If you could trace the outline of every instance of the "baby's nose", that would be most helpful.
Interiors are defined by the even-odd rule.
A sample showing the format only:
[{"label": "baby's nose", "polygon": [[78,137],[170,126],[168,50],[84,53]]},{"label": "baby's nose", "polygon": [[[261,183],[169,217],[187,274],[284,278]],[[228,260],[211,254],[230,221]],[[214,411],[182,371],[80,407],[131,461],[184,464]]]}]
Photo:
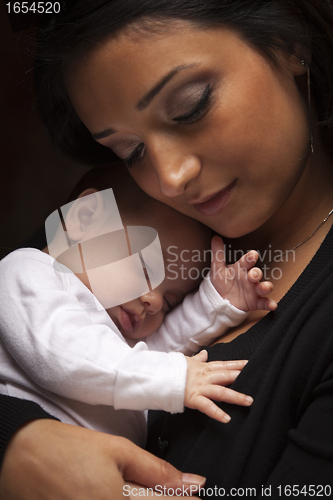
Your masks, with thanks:
[{"label": "baby's nose", "polygon": [[163,295],[157,290],[153,290],[145,294],[140,297],[140,301],[144,308],[146,312],[150,313],[151,314],[155,314],[162,309],[163,305]]}]

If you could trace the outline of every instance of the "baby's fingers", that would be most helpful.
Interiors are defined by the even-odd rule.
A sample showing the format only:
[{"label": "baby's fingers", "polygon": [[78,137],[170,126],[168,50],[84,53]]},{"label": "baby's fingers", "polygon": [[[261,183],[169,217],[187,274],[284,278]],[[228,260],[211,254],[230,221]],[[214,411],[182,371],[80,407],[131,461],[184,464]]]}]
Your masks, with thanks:
[{"label": "baby's fingers", "polygon": [[257,251],[253,250],[251,250],[240,258],[237,262],[236,264],[238,264],[240,268],[245,269],[249,271],[254,265],[258,259],[259,256]]},{"label": "baby's fingers", "polygon": [[230,404],[234,404],[244,406],[250,406],[253,402],[253,398],[244,394],[223,386],[215,385],[210,385],[206,387],[203,395],[206,397],[215,401],[222,401]]},{"label": "baby's fingers", "polygon": [[201,362],[206,362],[208,358],[208,352],[205,350],[203,350],[201,351],[195,355],[192,356],[192,359],[195,359]]},{"label": "baby's fingers", "polygon": [[209,384],[228,385],[232,384],[236,379],[240,373],[240,371],[236,370],[220,370],[222,371],[217,371],[211,372],[208,379],[207,379]]},{"label": "baby's fingers", "polygon": [[212,238],[211,244],[212,258],[212,259],[215,263],[215,261],[219,263],[224,262],[225,262],[224,245],[222,238],[216,235]]},{"label": "baby's fingers", "polygon": [[230,416],[221,409],[212,401],[203,396],[197,396],[194,407],[196,409],[207,415],[207,416],[216,420],[223,423],[227,423],[231,420]]},{"label": "baby's fingers", "polygon": [[256,293],[260,296],[264,296],[267,295],[272,292],[273,288],[274,288],[272,283],[269,281],[265,281],[263,282],[258,283],[255,285],[255,289]]},{"label": "baby's fingers", "polygon": [[248,362],[248,360],[233,360],[231,361],[212,361],[208,363],[207,364],[207,365],[211,371],[230,370],[241,370],[245,367]]},{"label": "baby's fingers", "polygon": [[249,280],[253,283],[257,283],[262,279],[263,275],[263,274],[262,270],[257,267],[254,267],[248,271],[248,276]]},{"label": "baby's fingers", "polygon": [[274,311],[277,307],[277,303],[272,299],[266,297],[262,297],[258,299],[257,304],[257,309],[260,310]]}]

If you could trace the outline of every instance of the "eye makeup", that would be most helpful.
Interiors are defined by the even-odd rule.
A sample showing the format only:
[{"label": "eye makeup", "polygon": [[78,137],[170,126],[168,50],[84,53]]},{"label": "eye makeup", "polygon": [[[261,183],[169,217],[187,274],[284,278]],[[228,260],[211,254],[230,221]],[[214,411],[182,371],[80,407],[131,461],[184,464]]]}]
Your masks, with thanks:
[{"label": "eye makeup", "polygon": [[141,144],[139,139],[122,138],[113,142],[111,142],[109,146],[113,151],[116,155],[123,159],[127,158],[125,157],[130,157],[136,149]]},{"label": "eye makeup", "polygon": [[204,79],[200,78],[193,81],[185,82],[180,85],[178,84],[176,88],[170,90],[162,101],[161,103],[166,115],[171,118],[172,118],[186,114],[194,108],[200,100],[202,94],[210,81],[210,79],[206,78]]},{"label": "eye makeup", "polygon": [[208,110],[211,98],[211,88],[209,83],[201,93],[200,99],[199,100],[190,111],[179,116],[173,118],[171,119],[179,124],[188,124],[193,123],[201,118]]},{"label": "eye makeup", "polygon": [[124,160],[126,167],[129,168],[135,163],[140,161],[143,159],[145,152],[144,143],[140,143],[138,147],[126,158]]}]

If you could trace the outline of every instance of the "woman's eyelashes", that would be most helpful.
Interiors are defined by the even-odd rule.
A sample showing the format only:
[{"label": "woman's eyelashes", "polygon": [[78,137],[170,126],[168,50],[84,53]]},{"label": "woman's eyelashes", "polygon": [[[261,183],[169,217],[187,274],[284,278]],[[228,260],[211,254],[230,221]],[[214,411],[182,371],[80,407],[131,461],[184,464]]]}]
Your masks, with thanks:
[{"label": "woman's eyelashes", "polygon": [[211,88],[209,83],[204,89],[199,100],[189,112],[179,115],[171,119],[179,124],[189,124],[193,123],[197,121],[204,116],[204,114],[208,111],[211,100]]},{"label": "woman's eyelashes", "polygon": [[137,163],[143,159],[145,152],[144,144],[140,143],[138,147],[126,158],[125,157],[124,162],[127,168],[130,168],[133,164]]}]

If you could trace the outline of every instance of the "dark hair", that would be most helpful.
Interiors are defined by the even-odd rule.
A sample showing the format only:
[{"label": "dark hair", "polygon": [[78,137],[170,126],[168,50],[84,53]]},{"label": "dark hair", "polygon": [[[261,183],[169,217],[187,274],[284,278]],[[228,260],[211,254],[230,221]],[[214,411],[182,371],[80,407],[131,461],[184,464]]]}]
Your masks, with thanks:
[{"label": "dark hair", "polygon": [[296,43],[311,50],[311,81],[313,98],[316,102],[319,115],[318,126],[328,151],[333,155],[333,6],[331,0],[131,0],[66,0],[61,13],[56,15],[40,32],[38,37],[35,70],[36,94],[40,112],[53,143],[69,156],[85,163],[98,164],[114,160],[115,156],[110,150],[96,143],[77,115],[67,94],[63,79],[63,69],[66,64],[95,47],[102,39],[133,24],[144,30],[154,29],[154,25],[176,18],[190,21],[201,27],[223,25],[235,30],[249,42],[276,63],[275,56],[277,47],[293,54]]}]

